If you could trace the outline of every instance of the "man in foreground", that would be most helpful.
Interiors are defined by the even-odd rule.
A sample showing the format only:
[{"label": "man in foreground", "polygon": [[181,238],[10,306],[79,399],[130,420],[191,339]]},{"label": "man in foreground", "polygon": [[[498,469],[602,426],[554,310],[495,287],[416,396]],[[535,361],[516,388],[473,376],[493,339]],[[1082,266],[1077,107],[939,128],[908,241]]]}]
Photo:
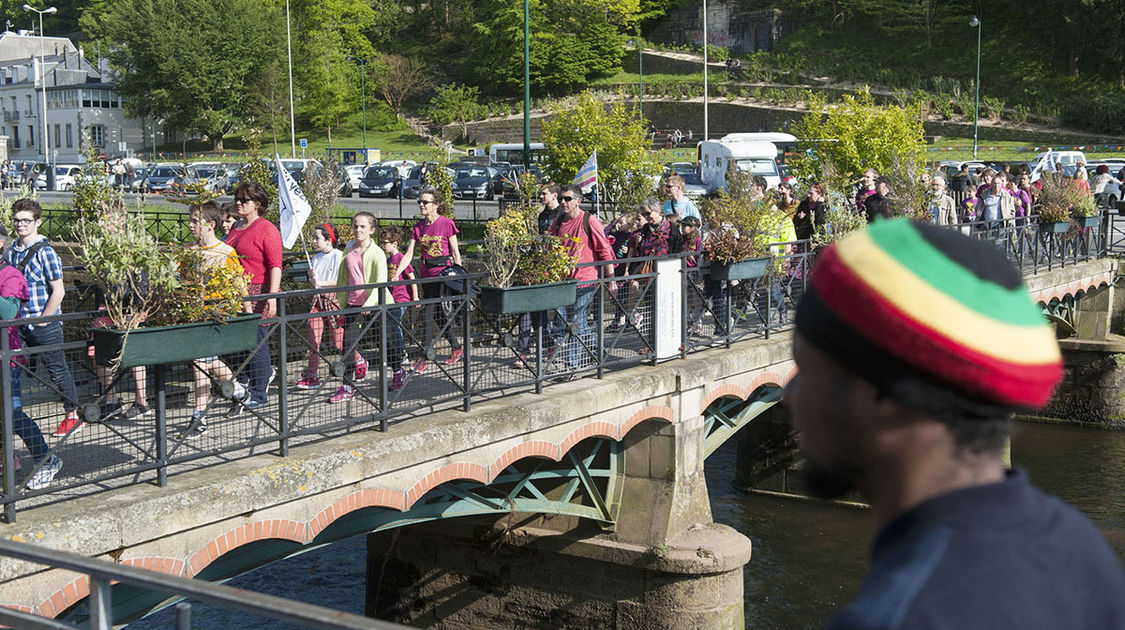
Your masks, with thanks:
[{"label": "man in foreground", "polygon": [[1025,470],[1007,470],[1001,458],[1015,411],[1045,407],[1062,375],[1062,362],[1053,332],[1028,295],[1017,270],[996,249],[956,232],[902,220],[881,221],[825,250],[812,273],[811,286],[797,310],[794,355],[799,371],[786,389],[785,399],[804,450],[811,491],[829,499],[855,488],[868,499],[879,531],[873,545],[871,570],[855,599],[829,623],[828,628],[1088,629],[1125,628],[1125,579],[1120,562],[1095,527],[1074,508],[1032,486]]}]

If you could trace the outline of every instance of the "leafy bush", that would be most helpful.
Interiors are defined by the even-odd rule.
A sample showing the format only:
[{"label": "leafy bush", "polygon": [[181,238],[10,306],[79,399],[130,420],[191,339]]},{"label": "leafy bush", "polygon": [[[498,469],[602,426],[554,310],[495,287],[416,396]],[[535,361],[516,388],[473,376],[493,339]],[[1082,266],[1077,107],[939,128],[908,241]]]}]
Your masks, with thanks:
[{"label": "leafy bush", "polygon": [[1004,103],[1001,99],[989,96],[982,97],[982,104],[989,119],[995,122],[1000,122],[1003,116]]},{"label": "leafy bush", "polygon": [[1082,94],[1065,99],[1060,105],[1059,116],[1063,124],[1078,128],[1096,130],[1103,132],[1116,134],[1125,133],[1125,118],[1121,115],[1125,108],[1125,96],[1119,95],[1092,95]]},{"label": "leafy bush", "polygon": [[708,45],[708,62],[725,63],[730,57],[728,49],[724,47],[712,45]]}]

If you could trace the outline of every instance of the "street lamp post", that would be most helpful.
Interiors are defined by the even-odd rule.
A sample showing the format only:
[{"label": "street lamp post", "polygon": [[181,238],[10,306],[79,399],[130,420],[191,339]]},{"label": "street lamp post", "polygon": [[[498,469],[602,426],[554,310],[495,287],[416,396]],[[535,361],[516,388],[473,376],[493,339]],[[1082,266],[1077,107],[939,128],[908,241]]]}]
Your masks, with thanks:
[{"label": "street lamp post", "polygon": [[636,46],[638,50],[638,91],[637,108],[638,118],[643,118],[643,44],[638,31],[636,39],[631,38],[625,43],[630,46]]},{"label": "street lamp post", "polygon": [[981,51],[981,35],[982,29],[981,22],[975,14],[970,20],[969,24],[978,30],[978,41],[976,73],[974,124],[973,160],[976,160],[978,156],[978,134],[979,114],[980,92],[980,73]]},{"label": "street lamp post", "polygon": [[525,172],[530,172],[530,47],[530,0],[524,0],[523,7],[524,12],[523,69],[524,94],[523,111],[523,159]]},{"label": "street lamp post", "polygon": [[37,9],[28,4],[24,4],[22,8],[26,11],[38,13],[39,23],[40,57],[38,76],[42,91],[41,109],[42,129],[41,146],[47,171],[45,175],[47,190],[55,190],[55,176],[54,169],[51,163],[49,149],[49,136],[47,118],[45,51],[43,25],[43,14],[55,14],[58,10],[53,6],[43,10]]},{"label": "street lamp post", "polygon": [[708,33],[707,10],[707,1],[703,0],[703,77],[704,99],[704,119],[703,140],[709,140],[708,94]]},{"label": "street lamp post", "polygon": [[357,62],[361,67],[361,90],[362,112],[363,139],[364,165],[369,163],[367,155],[367,137],[366,114],[365,79],[366,71],[366,57],[348,57],[347,60]]}]

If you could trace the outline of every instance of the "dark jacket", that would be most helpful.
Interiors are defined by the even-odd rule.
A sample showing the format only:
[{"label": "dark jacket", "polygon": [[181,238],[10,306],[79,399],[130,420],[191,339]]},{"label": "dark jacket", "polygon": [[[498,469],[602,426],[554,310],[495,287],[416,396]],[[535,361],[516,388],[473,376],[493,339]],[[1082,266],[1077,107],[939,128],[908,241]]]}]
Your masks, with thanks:
[{"label": "dark jacket", "polygon": [[811,239],[817,226],[822,226],[826,220],[825,211],[826,209],[824,201],[817,202],[813,202],[807,198],[800,202],[793,216],[793,221],[797,240],[804,240]]},{"label": "dark jacket", "polygon": [[864,203],[864,208],[868,224],[871,223],[877,218],[891,218],[893,215],[892,206],[890,200],[876,192],[868,196]]}]

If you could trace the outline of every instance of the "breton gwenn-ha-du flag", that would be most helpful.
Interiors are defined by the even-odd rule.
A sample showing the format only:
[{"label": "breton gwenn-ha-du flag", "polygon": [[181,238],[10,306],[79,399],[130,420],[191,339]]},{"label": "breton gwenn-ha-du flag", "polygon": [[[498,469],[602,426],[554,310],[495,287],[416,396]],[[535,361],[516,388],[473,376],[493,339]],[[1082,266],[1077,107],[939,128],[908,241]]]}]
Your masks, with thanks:
[{"label": "breton gwenn-ha-du flag", "polygon": [[279,175],[279,194],[280,228],[283,247],[287,249],[292,248],[299,236],[302,228],[311,213],[311,207],[304,194],[287,169],[283,167],[280,156],[276,155],[276,164]]},{"label": "breton gwenn-ha-du flag", "polygon": [[579,170],[575,178],[571,183],[580,186],[583,194],[587,193],[598,184],[597,163],[597,154],[595,150]]}]

